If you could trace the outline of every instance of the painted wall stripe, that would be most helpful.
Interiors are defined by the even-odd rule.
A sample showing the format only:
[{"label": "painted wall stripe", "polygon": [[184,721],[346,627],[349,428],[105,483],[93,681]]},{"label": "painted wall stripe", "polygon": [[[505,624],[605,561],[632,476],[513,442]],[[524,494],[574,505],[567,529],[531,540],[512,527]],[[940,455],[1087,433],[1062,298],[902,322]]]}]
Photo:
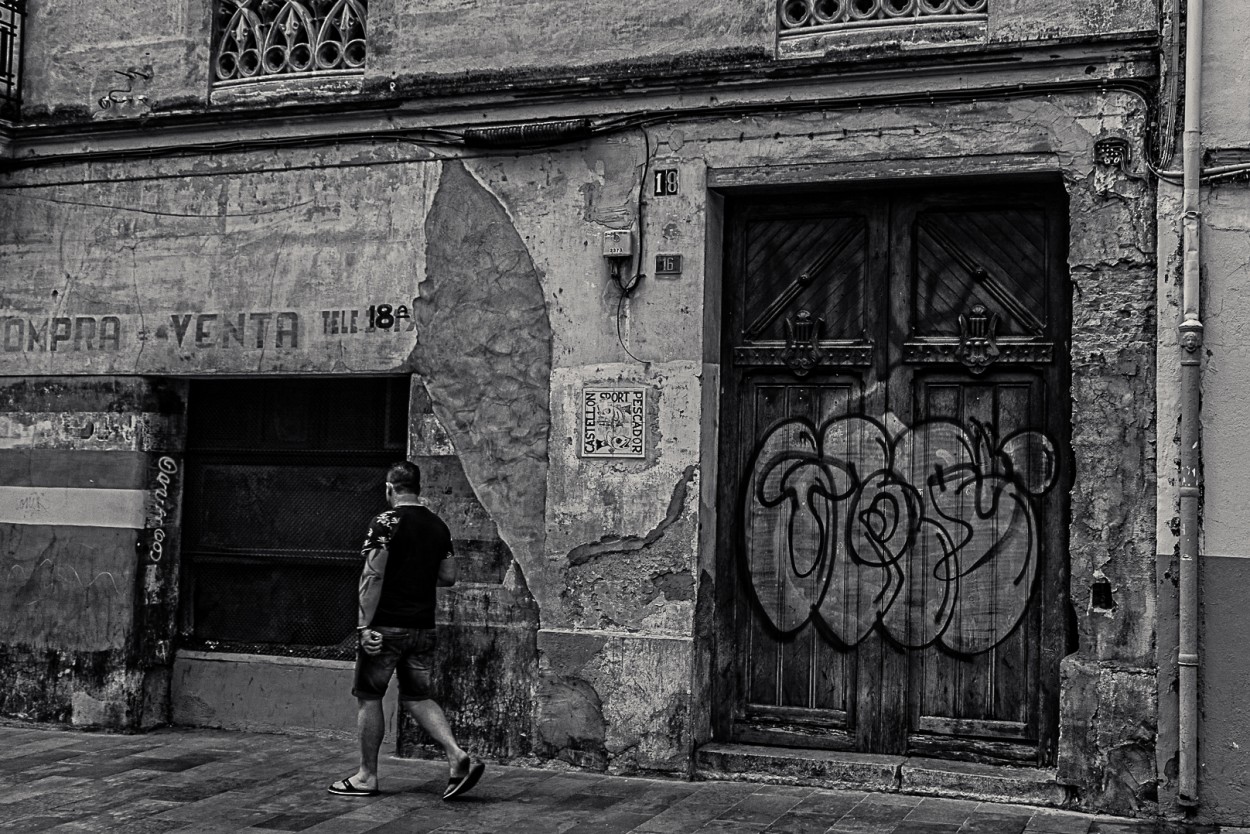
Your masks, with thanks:
[{"label": "painted wall stripe", "polygon": [[148,413],[81,412],[0,412],[0,449],[45,448],[108,451],[140,451],[152,448],[163,448],[167,445],[170,419]]},{"label": "painted wall stripe", "polygon": [[0,449],[0,486],[23,487],[58,487],[128,489],[141,489],[149,487],[152,477],[150,470],[155,464],[155,456],[142,452],[35,449]]},{"label": "painted wall stripe", "polygon": [[83,526],[110,528],[129,528],[140,529],[144,527],[146,490],[129,489],[51,488],[11,486],[0,486],[0,523],[32,525]]}]

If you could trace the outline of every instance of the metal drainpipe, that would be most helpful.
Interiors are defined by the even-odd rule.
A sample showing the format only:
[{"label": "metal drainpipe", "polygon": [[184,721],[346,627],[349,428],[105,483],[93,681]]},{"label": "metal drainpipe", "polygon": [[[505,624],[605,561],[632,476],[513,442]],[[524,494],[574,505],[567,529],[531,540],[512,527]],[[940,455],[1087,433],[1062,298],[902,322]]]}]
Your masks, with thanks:
[{"label": "metal drainpipe", "polygon": [[1200,399],[1203,329],[1200,317],[1200,257],[1201,93],[1203,0],[1187,0],[1187,25],[1185,71],[1185,115],[1183,139],[1183,245],[1184,253],[1182,295],[1183,319],[1178,329],[1181,352],[1181,389],[1179,629],[1178,650],[1179,698],[1178,735],[1179,759],[1178,803],[1188,806],[1198,805],[1198,717],[1197,700],[1199,655],[1198,638],[1198,595],[1199,515],[1201,491],[1201,449]]}]

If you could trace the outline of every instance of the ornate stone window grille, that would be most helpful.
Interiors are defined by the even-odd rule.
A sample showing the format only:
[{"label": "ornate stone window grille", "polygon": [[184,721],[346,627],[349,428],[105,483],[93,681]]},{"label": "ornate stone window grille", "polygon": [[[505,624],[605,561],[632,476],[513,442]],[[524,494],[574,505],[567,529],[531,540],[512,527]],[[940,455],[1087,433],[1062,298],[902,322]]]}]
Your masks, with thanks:
[{"label": "ornate stone window grille", "polygon": [[985,19],[989,0],[778,0],[780,31],[782,35],[799,35],[830,31],[887,26],[972,22]]},{"label": "ornate stone window grille", "polygon": [[22,50],[22,32],[27,0],[0,0],[0,117],[14,117],[20,102]]},{"label": "ornate stone window grille", "polygon": [[220,86],[291,77],[362,74],[364,70],[367,52],[367,0],[217,0],[214,51],[214,83]]}]

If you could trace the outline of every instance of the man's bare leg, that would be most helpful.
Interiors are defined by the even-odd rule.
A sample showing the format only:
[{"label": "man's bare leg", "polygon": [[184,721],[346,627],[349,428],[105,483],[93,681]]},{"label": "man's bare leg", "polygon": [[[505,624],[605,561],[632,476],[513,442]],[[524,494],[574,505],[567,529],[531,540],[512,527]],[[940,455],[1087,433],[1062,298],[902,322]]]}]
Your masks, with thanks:
[{"label": "man's bare leg", "polygon": [[450,777],[463,777],[469,771],[470,757],[458,745],[443,711],[437,702],[431,698],[419,701],[405,701],[404,706],[415,721],[430,735],[432,739],[443,747],[448,757]]},{"label": "man's bare leg", "polygon": [[378,781],[378,760],[380,747],[385,733],[385,722],[382,701],[377,699],[368,699],[358,698],[358,728],[360,747],[360,768],[350,782],[365,790],[376,790]]}]

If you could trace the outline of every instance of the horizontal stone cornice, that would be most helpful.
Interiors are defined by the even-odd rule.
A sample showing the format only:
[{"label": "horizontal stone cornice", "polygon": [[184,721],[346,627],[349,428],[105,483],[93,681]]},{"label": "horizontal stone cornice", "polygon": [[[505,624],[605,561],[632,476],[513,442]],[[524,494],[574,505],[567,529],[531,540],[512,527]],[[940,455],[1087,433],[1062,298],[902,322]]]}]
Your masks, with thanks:
[{"label": "horizontal stone cornice", "polygon": [[1154,47],[1139,43],[1112,51],[1084,46],[953,56],[937,63],[828,72],[805,66],[732,76],[678,79],[606,91],[589,79],[558,89],[510,89],[436,97],[372,99],[358,95],[304,106],[279,97],[238,106],[153,113],[142,119],[0,126],[0,167],[10,169],[93,160],[246,151],[261,147],[313,145],[356,140],[408,140],[420,143],[427,132],[448,134],[454,144],[458,130],[569,119],[590,119],[594,129],[753,113],[880,106],[937,104],[988,98],[1125,90],[1151,102],[1156,92]]}]

